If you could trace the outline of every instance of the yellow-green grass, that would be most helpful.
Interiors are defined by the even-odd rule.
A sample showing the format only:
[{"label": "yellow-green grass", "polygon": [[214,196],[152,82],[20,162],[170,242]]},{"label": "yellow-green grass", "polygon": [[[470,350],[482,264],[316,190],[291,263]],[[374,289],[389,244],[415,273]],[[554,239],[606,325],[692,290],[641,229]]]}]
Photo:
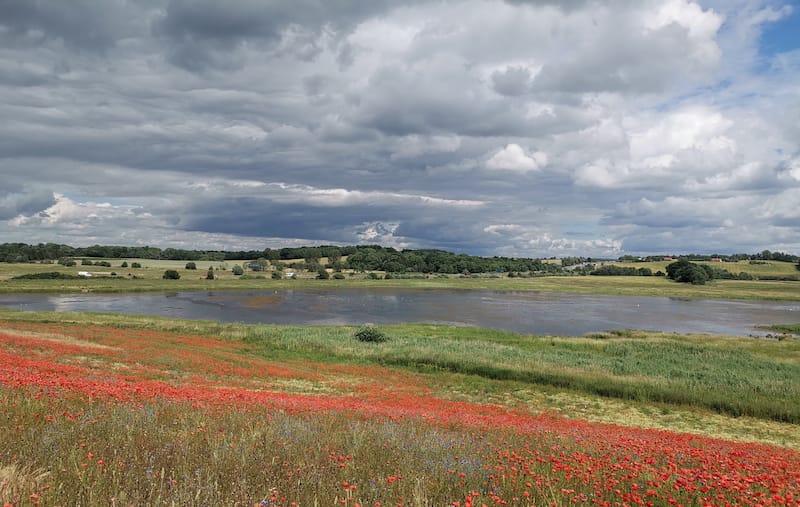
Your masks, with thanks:
[{"label": "yellow-green grass", "polygon": [[[776,277],[787,276],[800,276],[800,271],[796,268],[797,264],[795,263],[779,261],[758,261],[751,263],[750,261],[742,260],[743,261],[729,262],[696,261],[697,264],[703,264],[726,270],[737,275],[742,272],[748,273],[754,276],[772,276]],[[654,273],[658,271],[666,273],[666,266],[675,261],[651,261],[647,262],[616,262],[606,263],[622,267],[648,268]]]},{"label": "yellow-green grass", "polygon": [[[27,292],[134,292],[149,291],[262,289],[279,290],[291,288],[353,288],[366,287],[431,288],[503,290],[560,292],[564,293],[726,299],[800,300],[800,282],[788,281],[763,281],[717,280],[701,286],[677,283],[661,277],[625,277],[553,276],[526,278],[511,278],[489,275],[470,277],[454,276],[432,276],[409,279],[373,280],[363,273],[346,272],[343,280],[317,280],[315,272],[296,271],[298,280],[272,280],[270,272],[247,272],[245,277],[234,276],[230,269],[235,262],[228,261],[228,270],[219,270],[220,263],[208,263],[215,268],[216,280],[206,280],[207,265],[202,262],[197,264],[198,270],[186,270],[184,261],[158,261],[165,264],[150,266],[144,259],[142,268],[121,268],[113,262],[111,268],[95,266],[81,266],[67,267],[54,265],[0,263],[0,293]],[[80,271],[89,271],[100,275],[86,279],[64,280],[13,280],[13,276],[54,271],[76,275]],[[165,269],[174,269],[182,275],[180,280],[162,280]],[[114,271],[117,276],[109,276]]]}]

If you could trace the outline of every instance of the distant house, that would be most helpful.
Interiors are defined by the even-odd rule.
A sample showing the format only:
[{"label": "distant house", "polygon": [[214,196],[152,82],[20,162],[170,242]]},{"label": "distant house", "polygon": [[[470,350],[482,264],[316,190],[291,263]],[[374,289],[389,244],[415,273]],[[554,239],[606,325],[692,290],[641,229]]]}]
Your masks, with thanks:
[{"label": "distant house", "polygon": [[671,257],[663,257],[663,261],[672,261],[675,260]]},{"label": "distant house", "polygon": [[79,271],[78,274],[78,276],[86,278],[91,277],[92,277],[92,274],[90,272],[84,271]]},{"label": "distant house", "polygon": [[722,259],[718,257],[715,257],[710,259],[711,262],[720,262],[724,261]]},{"label": "distant house", "polygon": [[284,273],[284,277],[287,278],[293,278],[295,275],[295,273],[290,271],[288,271]]}]

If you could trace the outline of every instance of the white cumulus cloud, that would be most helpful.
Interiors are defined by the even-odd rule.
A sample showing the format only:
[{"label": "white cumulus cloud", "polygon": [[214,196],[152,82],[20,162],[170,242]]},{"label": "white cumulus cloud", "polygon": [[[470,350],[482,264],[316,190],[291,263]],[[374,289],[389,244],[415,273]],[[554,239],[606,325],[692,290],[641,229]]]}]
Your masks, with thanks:
[{"label": "white cumulus cloud", "polygon": [[511,143],[495,153],[486,163],[487,168],[495,170],[505,170],[521,172],[534,171],[538,171],[547,165],[548,159],[546,153],[540,151],[528,152],[519,145],[515,143]]}]

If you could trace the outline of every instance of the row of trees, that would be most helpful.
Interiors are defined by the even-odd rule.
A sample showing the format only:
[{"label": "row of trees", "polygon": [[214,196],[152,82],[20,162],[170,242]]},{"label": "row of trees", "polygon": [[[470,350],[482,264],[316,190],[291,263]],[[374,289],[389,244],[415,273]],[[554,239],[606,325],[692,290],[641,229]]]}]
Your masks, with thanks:
[{"label": "row of trees", "polygon": [[22,243],[0,243],[0,262],[22,262],[55,261],[61,258],[78,257],[113,259],[131,258],[173,260],[221,262],[227,260],[250,259],[264,258],[271,261],[294,259],[319,259],[324,257],[337,260],[344,256],[350,255],[362,248],[377,248],[373,246],[332,246],[298,247],[275,249],[221,251],[180,249],[170,248],[163,249],[149,246],[117,246],[95,245],[87,247],[73,247],[68,245],[51,243],[41,243],[34,245]]},{"label": "row of trees", "polygon": [[[550,273],[559,272],[561,268],[558,264],[531,258],[481,257],[436,250],[402,250],[374,245],[291,247],[276,249],[237,251],[218,251],[192,250],[143,246],[108,246],[72,247],[68,245],[49,243],[33,245],[21,243],[0,243],[0,262],[25,262],[54,261],[76,257],[112,259],[119,258],[130,258],[220,262],[237,259],[260,259],[267,265],[271,262],[300,259],[314,271],[322,266],[320,260],[327,257],[327,265],[335,269],[378,270],[397,273],[411,272],[434,273],[448,273],[527,272]],[[791,253],[764,251],[754,254],[717,255],[707,256],[695,255],[681,256],[688,261],[706,261],[716,257],[729,261],[748,260],[752,262],[771,261],[797,262],[800,270],[800,257]],[[566,257],[561,260],[562,267],[566,267],[592,262],[591,258],[577,257]],[[663,256],[640,257],[624,256],[619,259],[626,261],[646,260],[661,260]],[[648,275],[637,271],[636,275]],[[599,275],[608,272],[594,272]]]},{"label": "row of trees", "polygon": [[345,266],[350,269],[362,271],[371,271],[376,270],[394,273],[403,273],[410,272],[451,274],[464,273],[519,272],[558,272],[562,269],[557,265],[530,258],[484,257],[461,254],[456,254],[440,250],[406,250],[398,251],[392,248],[372,247],[368,248],[360,248],[354,253],[348,256]]},{"label": "row of trees", "polygon": [[[452,253],[440,250],[402,250],[376,245],[303,247],[246,251],[219,252],[148,247],[95,246],[78,248],[50,243],[46,244],[30,245],[19,243],[0,244],[0,261],[17,262],[53,261],[78,257],[165,259],[171,260],[202,261],[219,261],[235,259],[263,259],[266,265],[273,261],[285,261],[291,259],[302,259],[305,265],[315,270],[321,266],[320,260],[327,257],[327,265],[336,269],[348,268],[362,271],[377,270],[400,273],[411,272],[454,274],[458,273],[515,272],[556,272],[561,269],[558,265],[529,258],[483,257]],[[346,263],[341,259],[347,257]]]},{"label": "row of trees", "polygon": [[645,261],[643,262],[661,261],[664,257],[681,258],[696,262],[703,261],[709,261],[712,259],[720,259],[726,262],[734,262],[746,260],[753,261],[771,261],[794,262],[800,264],[800,256],[783,252],[772,252],[769,250],[763,250],[762,252],[751,254],[738,253],[729,255],[721,254],[702,255],[698,254],[676,255],[654,255],[641,257],[630,255],[626,255],[619,257],[619,261],[628,262]]}]

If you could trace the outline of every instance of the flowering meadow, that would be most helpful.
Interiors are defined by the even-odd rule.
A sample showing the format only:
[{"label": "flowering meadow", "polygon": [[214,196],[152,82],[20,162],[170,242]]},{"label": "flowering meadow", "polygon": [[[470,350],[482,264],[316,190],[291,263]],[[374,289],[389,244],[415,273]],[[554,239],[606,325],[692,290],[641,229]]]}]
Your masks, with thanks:
[{"label": "flowering meadow", "polygon": [[579,420],[517,406],[469,401],[442,392],[435,380],[446,373],[426,373],[368,362],[278,357],[255,353],[248,341],[156,329],[0,319],[0,502],[5,506],[42,505],[209,505],[274,506],[338,505],[350,507],[548,505],[655,506],[800,505],[800,451],[787,447],[724,440],[707,436]]}]

